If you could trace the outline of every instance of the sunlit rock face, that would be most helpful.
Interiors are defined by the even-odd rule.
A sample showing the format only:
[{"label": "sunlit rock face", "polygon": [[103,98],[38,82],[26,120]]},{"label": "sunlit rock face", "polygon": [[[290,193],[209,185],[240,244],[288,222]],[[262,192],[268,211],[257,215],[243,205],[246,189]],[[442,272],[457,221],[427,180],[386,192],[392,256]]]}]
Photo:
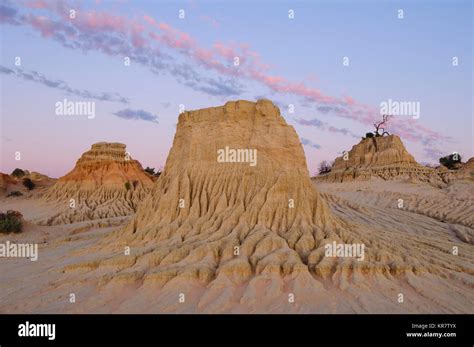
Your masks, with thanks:
[{"label": "sunlit rock face", "polygon": [[59,179],[44,195],[45,201],[64,202],[65,208],[60,213],[44,220],[42,224],[54,224],[69,223],[88,220],[125,216],[134,213],[137,206],[150,190],[153,184],[152,178],[144,172],[142,166],[137,160],[133,160],[126,150],[126,145],[119,143],[110,143],[100,142],[92,145],[91,149],[83,154],[72,171]]}]

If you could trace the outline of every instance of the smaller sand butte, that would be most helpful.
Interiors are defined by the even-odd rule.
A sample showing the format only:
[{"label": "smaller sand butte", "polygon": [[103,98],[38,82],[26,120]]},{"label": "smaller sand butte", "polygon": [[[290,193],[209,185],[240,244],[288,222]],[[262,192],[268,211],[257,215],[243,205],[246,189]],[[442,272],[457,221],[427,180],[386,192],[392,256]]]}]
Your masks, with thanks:
[{"label": "smaller sand butte", "polygon": [[145,173],[140,163],[136,160],[132,159],[124,144],[100,142],[92,145],[91,149],[83,154],[72,171],[59,179],[44,195],[44,200],[50,202],[58,202],[65,205],[61,212],[44,220],[41,224],[57,224],[77,222],[87,220],[110,218],[129,215],[135,212],[137,205],[147,195],[153,184],[153,178]]},{"label": "smaller sand butte", "polygon": [[369,138],[363,138],[358,144],[354,145],[350,151],[335,159],[334,164],[330,173],[313,178],[317,181],[334,182],[343,182],[355,180],[364,180],[376,177],[386,180],[393,179],[409,179],[432,183],[435,185],[441,185],[451,179],[451,175],[447,171],[442,169],[438,170],[420,165],[406,149],[400,138],[395,135],[388,135]]}]

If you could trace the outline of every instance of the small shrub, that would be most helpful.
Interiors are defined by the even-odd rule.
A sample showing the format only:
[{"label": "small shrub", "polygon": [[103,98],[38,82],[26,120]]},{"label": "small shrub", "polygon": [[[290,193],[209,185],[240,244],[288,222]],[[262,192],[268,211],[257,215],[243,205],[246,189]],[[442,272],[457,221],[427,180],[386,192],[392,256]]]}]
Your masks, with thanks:
[{"label": "small shrub", "polygon": [[23,227],[22,218],[23,217],[21,213],[17,211],[12,211],[10,210],[5,213],[0,213],[0,233],[6,233],[13,232],[18,233],[22,231],[22,225]]},{"label": "small shrub", "polygon": [[136,180],[135,180],[132,182],[133,185],[134,190],[138,185],[139,182]]},{"label": "small shrub", "polygon": [[24,178],[23,181],[23,185],[29,190],[33,190],[35,186],[34,182],[29,178]]},{"label": "small shrub", "polygon": [[156,171],[155,170],[154,168],[146,167],[146,169],[144,171],[153,176],[158,177],[161,175],[162,171],[162,169],[161,168]]},{"label": "small shrub", "polygon": [[319,175],[327,174],[327,173],[331,172],[332,168],[331,163],[330,165],[327,161],[323,161],[320,163],[319,170],[318,168]]},{"label": "small shrub", "polygon": [[153,176],[155,175],[155,170],[154,168],[146,167],[144,170],[144,171]]},{"label": "small shrub", "polygon": [[127,191],[131,189],[131,185],[130,182],[126,181],[128,182],[125,182],[125,187]]},{"label": "small shrub", "polygon": [[13,191],[11,192],[6,196],[9,197],[14,197],[21,196],[24,194],[19,191]]},{"label": "small shrub", "polygon": [[25,176],[25,172],[21,169],[17,168],[11,173],[11,177],[12,176],[19,178],[23,177]]},{"label": "small shrub", "polygon": [[375,135],[371,132],[367,132],[369,133],[366,133],[366,138],[373,138],[374,136]]},{"label": "small shrub", "polygon": [[454,153],[447,156],[443,157],[439,159],[439,163],[444,166],[451,170],[457,169],[459,164],[461,163],[461,157],[458,153]]}]

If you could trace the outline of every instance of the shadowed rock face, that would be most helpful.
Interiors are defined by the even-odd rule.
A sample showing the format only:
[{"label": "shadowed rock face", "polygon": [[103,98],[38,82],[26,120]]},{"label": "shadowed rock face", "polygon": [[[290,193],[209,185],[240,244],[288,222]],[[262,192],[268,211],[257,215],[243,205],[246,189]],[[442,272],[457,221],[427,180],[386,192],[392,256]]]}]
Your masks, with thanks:
[{"label": "shadowed rock face", "polygon": [[[65,208],[62,212],[42,222],[48,224],[56,224],[103,218],[109,218],[128,215],[134,212],[139,201],[143,199],[152,187],[153,181],[143,170],[139,162],[131,158],[124,144],[100,142],[92,145],[91,150],[85,152],[77,162],[75,168],[65,176],[61,177],[55,185],[48,190],[44,196],[45,201],[55,201],[64,203]],[[69,203],[70,199],[75,199],[75,208],[70,208]],[[128,190],[126,186],[127,181],[130,185]]]}]

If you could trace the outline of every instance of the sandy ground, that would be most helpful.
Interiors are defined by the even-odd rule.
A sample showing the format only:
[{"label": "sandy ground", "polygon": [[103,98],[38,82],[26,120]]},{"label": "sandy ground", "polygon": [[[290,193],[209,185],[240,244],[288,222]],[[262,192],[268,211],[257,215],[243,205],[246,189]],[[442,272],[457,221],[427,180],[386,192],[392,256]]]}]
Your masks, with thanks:
[{"label": "sandy ground", "polygon": [[[0,313],[171,313],[188,312],[253,313],[258,312],[291,313],[474,313],[474,182],[458,181],[443,189],[434,188],[426,184],[373,180],[362,182],[338,183],[318,183],[317,187],[335,215],[349,225],[349,236],[368,245],[367,260],[358,264],[354,262],[341,263],[327,274],[295,268],[285,275],[270,271],[255,274],[250,278],[240,281],[232,280],[232,274],[217,274],[212,280],[184,274],[172,276],[166,281],[154,279],[148,266],[145,272],[137,255],[125,256],[123,248],[101,247],[106,237],[120,231],[129,218],[120,218],[109,221],[93,221],[57,226],[39,226],[29,222],[22,234],[0,235],[0,242],[13,241],[39,244],[39,259],[35,262],[22,258],[0,258]],[[0,199],[0,210],[20,210],[28,221],[39,220],[58,206],[45,204],[38,199],[18,198]],[[452,247],[458,247],[459,255],[452,255]],[[75,303],[70,302],[71,293],[75,294]],[[399,302],[399,294],[403,294],[403,302]],[[404,200],[401,208],[399,199]]]}]

